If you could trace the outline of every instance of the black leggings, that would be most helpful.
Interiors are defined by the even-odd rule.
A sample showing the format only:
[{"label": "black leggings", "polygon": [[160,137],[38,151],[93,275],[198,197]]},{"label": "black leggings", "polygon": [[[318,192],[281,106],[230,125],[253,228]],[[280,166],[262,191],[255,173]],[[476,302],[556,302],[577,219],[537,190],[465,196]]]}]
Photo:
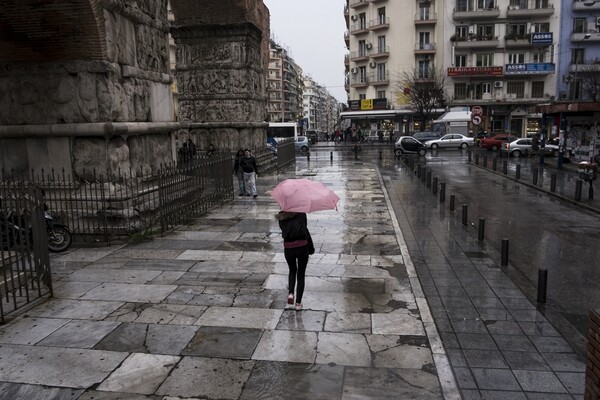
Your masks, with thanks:
[{"label": "black leggings", "polygon": [[296,283],[296,276],[297,278],[296,303],[301,303],[305,285],[305,273],[309,258],[308,245],[295,248],[288,248],[284,249],[284,254],[289,268],[288,287],[288,292],[293,294]]}]

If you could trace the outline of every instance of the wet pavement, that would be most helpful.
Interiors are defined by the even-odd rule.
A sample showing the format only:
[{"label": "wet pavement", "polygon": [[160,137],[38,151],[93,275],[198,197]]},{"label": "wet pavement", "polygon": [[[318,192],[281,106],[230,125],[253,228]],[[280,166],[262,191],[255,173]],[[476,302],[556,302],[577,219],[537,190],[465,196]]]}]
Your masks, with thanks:
[{"label": "wet pavement", "polygon": [[[388,157],[388,161],[354,160],[351,154],[337,154],[331,162],[328,151],[314,151],[310,161],[299,157],[295,170],[285,174],[258,178],[259,198],[240,198],[150,242],[94,249],[76,249],[52,258],[56,297],[30,310],[0,329],[0,398],[21,399],[259,399],[459,399],[582,399],[584,363],[510,278],[510,271],[498,266],[495,255],[489,255],[464,227],[438,210],[435,198],[410,170]],[[267,192],[282,179],[295,176],[317,179],[333,189],[341,198],[339,210],[309,214],[308,223],[317,250],[308,263],[304,311],[285,310],[287,274],[280,231],[274,216],[279,209]]]}]

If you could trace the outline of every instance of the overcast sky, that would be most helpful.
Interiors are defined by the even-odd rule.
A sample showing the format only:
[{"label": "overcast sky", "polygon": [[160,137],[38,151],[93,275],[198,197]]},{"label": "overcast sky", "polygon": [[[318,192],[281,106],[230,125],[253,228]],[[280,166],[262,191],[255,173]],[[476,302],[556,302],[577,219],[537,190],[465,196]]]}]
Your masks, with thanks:
[{"label": "overcast sky", "polygon": [[344,56],[347,52],[344,43],[345,22],[343,13],[345,0],[262,0],[270,11],[271,21],[271,37],[288,50],[290,55],[303,70],[305,75],[309,75],[319,84],[325,87],[336,99],[346,104],[347,98],[344,86]]}]

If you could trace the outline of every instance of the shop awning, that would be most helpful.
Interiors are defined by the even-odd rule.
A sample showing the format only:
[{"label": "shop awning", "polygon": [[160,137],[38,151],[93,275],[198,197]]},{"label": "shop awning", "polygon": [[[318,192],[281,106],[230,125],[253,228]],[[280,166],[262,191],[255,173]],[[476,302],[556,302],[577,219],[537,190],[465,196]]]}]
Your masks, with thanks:
[{"label": "shop awning", "polygon": [[434,123],[445,122],[471,122],[471,111],[449,111],[444,114],[438,119],[433,121]]},{"label": "shop awning", "polygon": [[408,115],[413,114],[413,110],[401,109],[397,109],[393,110],[382,110],[360,111],[346,111],[340,113],[340,118],[360,119],[379,118],[393,118],[400,115]]}]

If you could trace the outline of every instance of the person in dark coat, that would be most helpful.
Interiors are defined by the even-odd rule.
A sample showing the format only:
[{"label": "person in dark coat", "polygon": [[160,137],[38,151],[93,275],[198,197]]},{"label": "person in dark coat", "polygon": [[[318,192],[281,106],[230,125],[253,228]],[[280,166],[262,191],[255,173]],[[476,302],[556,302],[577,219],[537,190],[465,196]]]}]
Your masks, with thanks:
[{"label": "person in dark coat", "polygon": [[255,199],[257,197],[256,182],[257,166],[255,158],[251,154],[250,149],[244,149],[244,157],[240,158],[239,166],[242,170],[244,175],[244,183],[247,197],[252,195]]},{"label": "person in dark coat", "polygon": [[[302,310],[302,299],[305,286],[305,274],[309,256],[309,242],[313,243],[307,228],[307,215],[304,213],[300,213],[281,211],[276,216],[282,232],[285,258],[289,268],[288,285],[288,297],[287,301],[288,307],[294,306],[296,311]],[[296,295],[294,299],[294,289],[296,289]]]},{"label": "person in dark coat", "polygon": [[246,192],[244,180],[244,174],[242,169],[240,166],[240,162],[244,155],[244,149],[239,149],[235,157],[234,166],[234,173],[238,180],[239,196],[245,196]]}]

